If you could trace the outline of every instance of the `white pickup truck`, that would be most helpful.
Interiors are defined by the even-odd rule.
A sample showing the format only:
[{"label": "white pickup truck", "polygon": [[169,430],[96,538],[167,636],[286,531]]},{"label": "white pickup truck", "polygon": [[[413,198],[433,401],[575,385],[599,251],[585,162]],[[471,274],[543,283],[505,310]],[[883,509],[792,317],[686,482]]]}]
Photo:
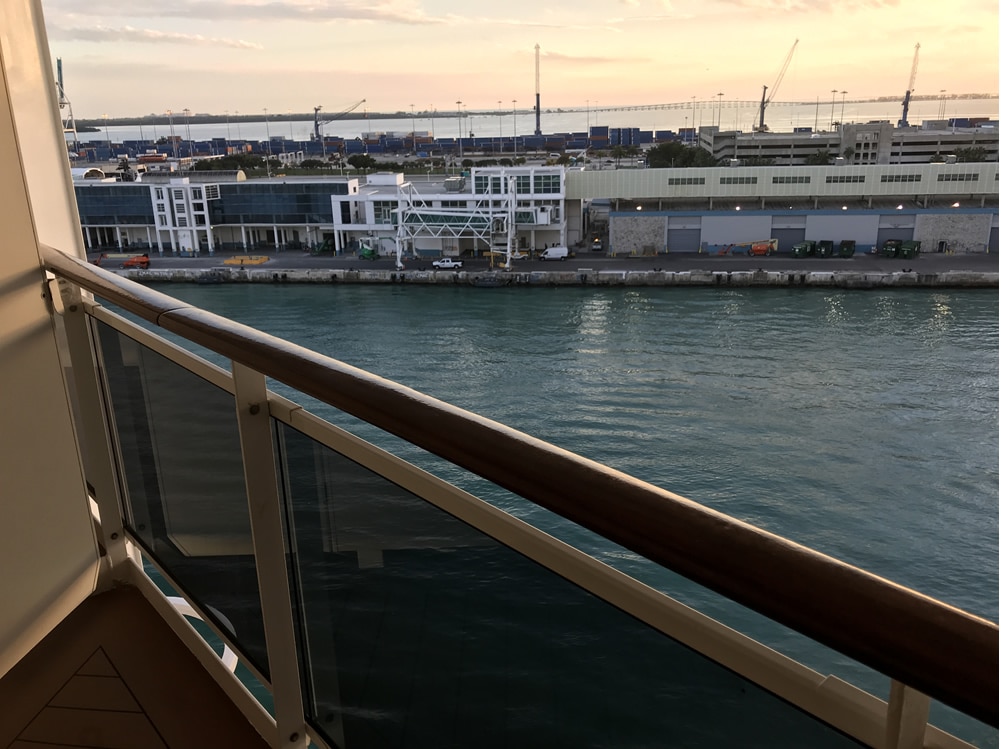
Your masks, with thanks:
[{"label": "white pickup truck", "polygon": [[451,269],[462,268],[463,264],[461,260],[449,257],[445,257],[433,261],[432,264],[436,269]]}]

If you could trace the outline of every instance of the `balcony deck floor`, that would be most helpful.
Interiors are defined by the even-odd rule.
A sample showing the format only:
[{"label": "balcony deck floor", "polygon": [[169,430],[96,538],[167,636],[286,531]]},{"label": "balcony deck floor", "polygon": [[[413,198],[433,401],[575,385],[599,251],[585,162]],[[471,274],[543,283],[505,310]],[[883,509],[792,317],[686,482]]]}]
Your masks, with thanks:
[{"label": "balcony deck floor", "polygon": [[204,746],[227,747],[267,747],[264,740],[137,589],[121,588],[88,598],[0,680],[0,747],[15,749],[86,747],[90,749],[159,748]]}]

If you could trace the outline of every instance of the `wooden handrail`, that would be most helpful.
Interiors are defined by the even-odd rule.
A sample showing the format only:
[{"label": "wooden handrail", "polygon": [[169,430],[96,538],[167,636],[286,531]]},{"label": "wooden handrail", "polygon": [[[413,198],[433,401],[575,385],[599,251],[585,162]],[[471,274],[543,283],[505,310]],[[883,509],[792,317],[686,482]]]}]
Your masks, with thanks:
[{"label": "wooden handrail", "polygon": [[42,254],[47,269],[160,326],[410,442],[507,489],[653,561],[996,728],[998,724],[998,625],[650,484],[414,390],[169,297],[47,247]]}]

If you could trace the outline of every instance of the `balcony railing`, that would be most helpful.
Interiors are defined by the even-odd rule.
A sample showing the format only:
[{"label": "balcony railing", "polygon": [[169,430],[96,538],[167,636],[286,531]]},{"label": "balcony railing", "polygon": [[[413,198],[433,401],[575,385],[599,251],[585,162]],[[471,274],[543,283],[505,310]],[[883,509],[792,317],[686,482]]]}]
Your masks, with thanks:
[{"label": "balcony railing", "polygon": [[[295,744],[305,730],[323,744],[355,746],[494,745],[638,746],[663,743],[911,746],[964,744],[927,724],[929,697],[996,728],[998,721],[998,629],[997,625],[472,413],[168,297],[47,247],[43,263],[55,276],[88,449],[87,472],[100,506],[102,539],[115,564],[119,528],[181,591],[273,694],[278,743]],[[314,416],[266,388],[266,376],[369,423],[884,674],[892,680],[888,703],[780,655],[426,472]],[[231,361],[231,371],[221,370],[82,296],[81,289]]]}]

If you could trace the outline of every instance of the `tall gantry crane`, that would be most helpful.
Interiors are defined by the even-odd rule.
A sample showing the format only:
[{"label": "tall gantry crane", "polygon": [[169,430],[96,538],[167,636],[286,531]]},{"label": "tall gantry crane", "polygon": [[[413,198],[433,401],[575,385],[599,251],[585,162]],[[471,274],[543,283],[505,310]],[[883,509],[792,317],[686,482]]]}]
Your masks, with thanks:
[{"label": "tall gantry crane", "polygon": [[78,152],[79,148],[77,129],[71,103],[66,95],[64,86],[63,77],[62,62],[61,58],[57,58],[57,83],[58,105],[60,109],[68,109],[68,117],[63,118],[63,127],[64,135],[72,134],[73,150]]},{"label": "tall gantry crane", "polygon": [[320,113],[323,106],[318,106],[314,107],[314,133],[316,140],[322,141],[321,128],[326,125],[343,117],[353,111],[367,101],[363,99],[343,110],[333,115],[328,119],[322,122],[320,120]]},{"label": "tall gantry crane", "polygon": [[909,127],[908,119],[908,113],[911,96],[914,89],[917,71],[920,43],[916,43],[913,61],[908,87],[905,93],[902,104],[902,115],[897,127],[904,128]]},{"label": "tall gantry crane", "polygon": [[769,87],[763,85],[763,90],[759,113],[759,123],[754,129],[757,131],[767,131],[768,128],[764,120],[766,107],[772,100],[777,92],[779,86],[783,79],[799,40],[796,39],[790,50],[772,87],[771,86],[772,95],[766,98]]}]

